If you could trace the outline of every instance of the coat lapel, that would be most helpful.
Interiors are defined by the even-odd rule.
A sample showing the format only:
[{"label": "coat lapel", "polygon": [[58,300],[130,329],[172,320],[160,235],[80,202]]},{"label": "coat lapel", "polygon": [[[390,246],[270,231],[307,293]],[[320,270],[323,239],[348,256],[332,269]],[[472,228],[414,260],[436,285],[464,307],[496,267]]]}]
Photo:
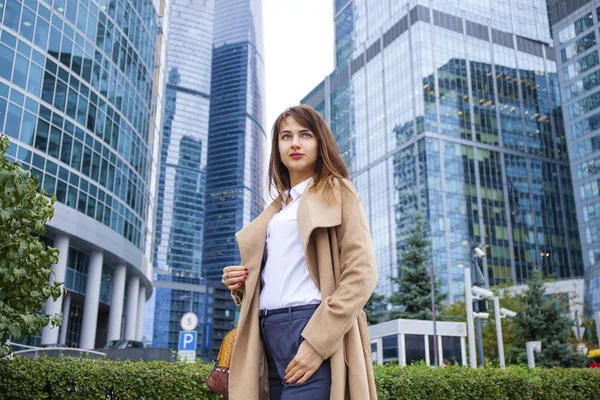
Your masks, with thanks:
[{"label": "coat lapel", "polygon": [[[333,227],[341,224],[342,216],[341,200],[338,195],[339,188],[335,189],[333,195],[329,195],[329,200],[326,199],[323,189],[316,191],[309,190],[314,185],[312,180],[301,196],[297,216],[301,239],[311,277],[318,285],[318,278],[317,265],[310,265],[309,260],[310,256],[307,252],[311,234],[315,229]],[[281,208],[282,199],[280,195],[255,219],[240,231],[236,235],[243,265],[249,269],[249,278],[246,284],[246,293],[253,293],[259,278],[265,246],[267,227],[271,219]]]},{"label": "coat lapel", "polygon": [[261,267],[265,244],[268,223],[275,214],[280,210],[282,200],[280,195],[256,218],[236,234],[236,237],[243,265],[250,269],[258,268],[258,272]]},{"label": "coat lapel", "polygon": [[341,224],[342,216],[342,211],[341,200],[336,189],[333,194],[329,196],[329,202],[325,197],[322,189],[317,191],[309,191],[313,183],[311,180],[311,183],[301,197],[298,209],[298,223],[304,251],[306,264],[310,275],[315,285],[321,290],[319,267],[317,260],[316,246],[311,245],[311,237],[316,228],[327,228],[337,226]]},{"label": "coat lapel", "polygon": [[341,203],[336,189],[328,202],[325,198],[325,194],[323,189],[316,191],[309,190],[314,185],[312,180],[302,195],[300,201],[298,209],[298,223],[303,246],[306,251],[311,233],[317,228],[327,228],[341,224],[342,214]]}]

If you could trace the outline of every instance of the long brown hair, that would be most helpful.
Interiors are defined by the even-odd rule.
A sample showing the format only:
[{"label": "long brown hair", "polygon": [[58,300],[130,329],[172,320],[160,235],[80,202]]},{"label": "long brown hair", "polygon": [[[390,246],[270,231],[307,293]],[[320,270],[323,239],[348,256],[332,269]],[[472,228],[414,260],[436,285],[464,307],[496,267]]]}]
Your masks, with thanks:
[{"label": "long brown hair", "polygon": [[323,188],[331,191],[335,185],[334,180],[343,178],[349,179],[348,170],[340,154],[334,138],[326,122],[316,110],[307,105],[302,104],[287,109],[278,116],[272,128],[272,145],[268,171],[269,187],[274,187],[279,195],[283,194],[286,190],[291,189],[289,172],[283,163],[279,152],[278,141],[282,123],[290,116],[302,126],[308,129],[316,135],[318,146],[318,154],[313,178],[314,184],[311,189],[317,191]]}]

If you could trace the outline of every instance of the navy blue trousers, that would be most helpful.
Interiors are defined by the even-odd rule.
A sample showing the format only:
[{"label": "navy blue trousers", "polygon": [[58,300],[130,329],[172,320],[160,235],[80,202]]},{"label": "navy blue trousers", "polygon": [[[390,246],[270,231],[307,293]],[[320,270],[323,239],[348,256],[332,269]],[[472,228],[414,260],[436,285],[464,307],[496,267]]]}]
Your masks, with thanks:
[{"label": "navy blue trousers", "polygon": [[260,317],[260,323],[263,343],[267,357],[270,392],[270,400],[326,400],[330,398],[331,374],[329,359],[325,360],[316,372],[303,384],[286,384],[283,379],[285,375],[285,370],[296,354],[300,345],[304,339],[301,337],[301,333],[317,307],[315,304],[314,309],[298,311],[293,311],[289,309],[285,313],[269,314]]}]

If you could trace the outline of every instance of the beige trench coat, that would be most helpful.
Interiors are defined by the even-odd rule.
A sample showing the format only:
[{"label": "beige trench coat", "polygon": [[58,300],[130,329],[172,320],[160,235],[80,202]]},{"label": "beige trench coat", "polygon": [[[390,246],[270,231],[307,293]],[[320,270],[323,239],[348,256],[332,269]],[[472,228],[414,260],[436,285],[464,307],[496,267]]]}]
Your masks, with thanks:
[{"label": "beige trench coat", "polygon": [[[325,359],[330,358],[332,381],[330,399],[335,400],[361,400],[376,399],[376,394],[366,316],[362,309],[377,285],[377,266],[372,241],[365,215],[355,188],[350,181],[345,180],[336,186],[332,200],[327,201],[322,191],[310,191],[311,182],[301,197],[298,209],[298,223],[310,276],[322,294],[322,302],[302,332],[302,337]],[[271,217],[281,209],[281,200],[279,196],[262,214],[236,234],[243,265],[249,269],[249,275],[243,290],[232,292],[232,297],[241,307],[236,338],[231,360],[229,380],[229,400],[269,400],[269,390],[266,359],[260,337],[259,316],[260,273],[263,257],[267,227]]]}]

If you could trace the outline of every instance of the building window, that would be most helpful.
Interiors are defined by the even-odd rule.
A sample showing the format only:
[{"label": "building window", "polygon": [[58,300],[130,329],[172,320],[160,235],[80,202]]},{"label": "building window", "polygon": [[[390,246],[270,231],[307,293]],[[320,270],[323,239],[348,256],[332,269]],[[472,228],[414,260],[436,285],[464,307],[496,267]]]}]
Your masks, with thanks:
[{"label": "building window", "polygon": [[405,337],[406,359],[406,364],[409,365],[414,362],[421,361],[425,361],[425,344],[424,335],[414,335],[407,334]]},{"label": "building window", "polygon": [[398,349],[398,335],[393,335],[391,336],[387,336],[382,338],[383,352],[383,363],[390,362],[398,362],[399,358]]}]

